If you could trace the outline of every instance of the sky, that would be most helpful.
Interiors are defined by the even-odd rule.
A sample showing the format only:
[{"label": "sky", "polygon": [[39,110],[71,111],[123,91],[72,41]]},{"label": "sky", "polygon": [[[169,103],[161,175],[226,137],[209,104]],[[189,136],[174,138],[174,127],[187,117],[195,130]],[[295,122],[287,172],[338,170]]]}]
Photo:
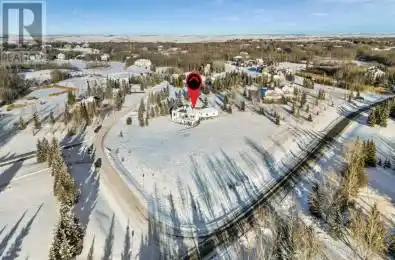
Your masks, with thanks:
[{"label": "sky", "polygon": [[199,0],[193,1],[175,0],[46,0],[46,34],[76,34],[101,35],[105,34],[120,35],[213,35],[246,34],[298,34],[367,33],[395,33],[395,0],[275,0],[271,1],[263,0]]}]

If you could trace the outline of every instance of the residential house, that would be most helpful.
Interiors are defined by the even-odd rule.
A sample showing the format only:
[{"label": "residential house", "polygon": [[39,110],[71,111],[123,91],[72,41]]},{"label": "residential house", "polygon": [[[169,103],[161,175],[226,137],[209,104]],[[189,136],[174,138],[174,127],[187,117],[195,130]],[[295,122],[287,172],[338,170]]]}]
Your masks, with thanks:
[{"label": "residential house", "polygon": [[150,60],[146,59],[139,59],[134,62],[135,67],[136,66],[139,67],[150,70],[152,66],[152,62]]},{"label": "residential house", "polygon": [[60,60],[65,60],[66,58],[65,54],[64,53],[60,53],[57,55],[57,59]]},{"label": "residential house", "polygon": [[106,54],[101,55],[101,60],[104,61],[108,61],[110,57],[110,55],[106,53]]}]

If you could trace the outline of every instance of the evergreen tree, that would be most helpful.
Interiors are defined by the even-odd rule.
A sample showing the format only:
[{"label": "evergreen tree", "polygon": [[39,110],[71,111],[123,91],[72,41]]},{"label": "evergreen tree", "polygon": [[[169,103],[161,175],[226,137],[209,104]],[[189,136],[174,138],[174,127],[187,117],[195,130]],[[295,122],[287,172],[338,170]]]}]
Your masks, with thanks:
[{"label": "evergreen tree", "polygon": [[48,149],[49,144],[47,139],[45,138],[41,139],[43,140],[38,139],[37,142],[37,162],[40,163],[47,161],[48,153],[49,152]]},{"label": "evergreen tree", "polygon": [[37,162],[40,163],[44,162],[45,161],[43,157],[43,154],[42,143],[40,139],[37,139],[36,148],[36,152]]},{"label": "evergreen tree", "polygon": [[387,127],[387,119],[388,119],[385,114],[383,114],[380,119],[380,124],[378,124],[382,127]]},{"label": "evergreen tree", "polygon": [[118,91],[117,95],[115,97],[115,105],[117,110],[120,111],[122,108],[124,101],[124,97],[121,91]]},{"label": "evergreen tree", "polygon": [[302,93],[301,102],[301,107],[303,107],[307,102],[307,96],[306,92],[304,92]]},{"label": "evergreen tree", "polygon": [[75,104],[76,100],[75,93],[74,95],[73,91],[68,91],[67,102],[67,104],[72,106],[73,105]]},{"label": "evergreen tree", "polygon": [[280,116],[276,111],[275,116],[275,121],[276,125],[280,125]]},{"label": "evergreen tree", "polygon": [[92,89],[91,89],[89,81],[87,81],[87,96],[92,96]]},{"label": "evergreen tree", "polygon": [[145,117],[145,121],[144,125],[147,126],[149,125],[149,121],[148,123],[149,119],[148,117]]},{"label": "evergreen tree", "polygon": [[382,109],[380,105],[379,107],[376,107],[378,108],[374,110],[375,112],[376,124],[380,125],[382,124],[383,116]]},{"label": "evergreen tree", "polygon": [[227,108],[229,101],[227,95],[224,95],[223,102],[223,110],[225,110],[226,112]]},{"label": "evergreen tree", "polygon": [[[142,113],[145,113],[146,112],[145,107],[144,99],[142,97],[141,99],[139,108],[139,112],[141,109]],[[159,95],[158,96],[159,98]],[[160,104],[160,101],[159,102]]]},{"label": "evergreen tree", "polygon": [[34,125],[34,129],[37,130],[41,129],[41,123],[37,112],[35,112],[33,116]]},{"label": "evergreen tree", "polygon": [[241,111],[245,111],[245,109],[246,105],[244,100],[242,100],[240,104],[240,109]]},{"label": "evergreen tree", "polygon": [[291,112],[294,116],[296,114],[296,110],[297,110],[296,106],[296,102],[293,102],[292,104],[292,108]]},{"label": "evergreen tree", "polygon": [[20,116],[19,120],[18,127],[20,130],[24,130],[26,128],[26,124],[22,116]]},{"label": "evergreen tree", "polygon": [[380,166],[382,166],[382,160],[380,156],[377,162],[377,165]]},{"label": "evergreen tree", "polygon": [[50,118],[51,124],[55,124],[56,120],[54,116],[54,112],[52,110],[50,113]]},{"label": "evergreen tree", "polygon": [[376,123],[376,112],[374,108],[373,109],[369,115],[368,118],[367,122],[370,127],[374,127]]},{"label": "evergreen tree", "polygon": [[368,154],[368,156],[367,165],[371,167],[376,167],[377,160],[376,157],[376,146],[373,140],[373,139],[369,140],[367,143],[368,150],[367,148]]},{"label": "evergreen tree", "polygon": [[144,113],[142,108],[140,104],[140,107],[138,111],[138,118],[140,127],[144,127],[144,122],[145,124],[144,117]]},{"label": "evergreen tree", "polygon": [[160,115],[159,107],[157,106],[154,107],[155,113],[155,115],[158,116]]},{"label": "evergreen tree", "polygon": [[68,171],[66,166],[63,164],[58,172],[56,172],[54,186],[54,193],[60,203],[66,205],[71,206],[75,204],[76,202],[77,196],[77,192],[75,183],[72,176],[71,175]]},{"label": "evergreen tree", "polygon": [[72,119],[72,113],[70,113],[69,109],[67,104],[66,103],[63,117],[65,125],[67,125]]},{"label": "evergreen tree", "polygon": [[208,99],[206,95],[203,100],[203,103],[204,107],[208,107]]},{"label": "evergreen tree", "polygon": [[366,241],[370,250],[382,256],[383,256],[386,250],[386,231],[383,223],[380,216],[381,215],[377,207],[377,203],[376,205],[375,203],[368,215],[367,221],[366,232]]},{"label": "evergreen tree", "polygon": [[83,241],[85,230],[83,226],[79,223],[78,219],[74,214],[71,208],[65,205],[61,205],[60,212],[60,217],[57,224],[54,235],[54,239],[52,244],[50,248],[49,257],[50,260],[69,260],[73,259],[81,253],[83,248]]},{"label": "evergreen tree", "polygon": [[105,89],[104,95],[106,97],[104,98],[111,99],[113,98],[113,88],[109,85],[107,85]]},{"label": "evergreen tree", "polygon": [[131,125],[132,123],[132,118],[131,117],[127,117],[126,122],[127,125]]},{"label": "evergreen tree", "polygon": [[308,121],[311,122],[313,121],[313,118],[311,112],[308,117]]},{"label": "evergreen tree", "polygon": [[85,122],[88,127],[91,123],[91,117],[86,104],[84,103],[82,103],[79,110],[80,114],[80,116]]},{"label": "evergreen tree", "polygon": [[228,113],[231,114],[232,114],[233,111],[232,106],[229,106],[227,110]]},{"label": "evergreen tree", "polygon": [[155,117],[155,112],[153,107],[151,105],[150,110],[150,117],[153,118]]},{"label": "evergreen tree", "polygon": [[182,95],[181,90],[179,90],[179,94],[177,96],[176,101],[176,105],[177,107],[181,107],[183,104]]},{"label": "evergreen tree", "polygon": [[[56,158],[58,159],[58,157],[55,157],[59,155],[63,162],[63,157],[62,159],[61,154],[62,156],[60,148],[58,141],[54,136],[51,143],[51,145],[48,144],[49,149],[48,150],[48,163],[49,167],[51,167],[53,162],[53,159]],[[52,174],[53,176],[53,171]]]}]

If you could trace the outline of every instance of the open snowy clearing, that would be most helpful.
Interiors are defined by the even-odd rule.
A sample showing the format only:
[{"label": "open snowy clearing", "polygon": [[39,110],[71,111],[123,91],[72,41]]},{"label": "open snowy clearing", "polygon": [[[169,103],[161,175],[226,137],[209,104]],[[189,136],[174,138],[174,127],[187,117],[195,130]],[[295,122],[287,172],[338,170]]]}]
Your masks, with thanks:
[{"label": "open snowy clearing", "polygon": [[[329,125],[341,115],[379,99],[377,95],[366,94],[363,102],[344,103],[341,99],[334,103],[343,104],[338,107],[328,107],[311,123],[304,120],[303,124],[291,117],[287,117],[281,126],[277,126],[267,118],[251,112],[234,112],[232,115],[221,113],[219,118],[202,122],[197,128],[188,128],[171,122],[169,116],[152,119],[148,127],[141,128],[135,123],[131,126],[127,126],[124,119],[112,128],[105,142],[114,165],[132,190],[136,190],[139,196],[148,203],[150,213],[157,218],[170,224],[185,228],[197,229],[198,234],[202,235],[215,228],[225,217],[230,218],[246,205],[272,182],[281,176],[286,170],[294,165],[303,151],[323,134]],[[123,137],[119,136],[122,130]]]},{"label": "open snowy clearing", "polygon": [[1,259],[47,259],[49,250],[52,239],[52,231],[57,219],[57,212],[55,199],[52,193],[52,178],[48,169],[43,165],[36,165],[34,159],[0,168],[0,180],[1,184],[0,189],[0,253]]}]

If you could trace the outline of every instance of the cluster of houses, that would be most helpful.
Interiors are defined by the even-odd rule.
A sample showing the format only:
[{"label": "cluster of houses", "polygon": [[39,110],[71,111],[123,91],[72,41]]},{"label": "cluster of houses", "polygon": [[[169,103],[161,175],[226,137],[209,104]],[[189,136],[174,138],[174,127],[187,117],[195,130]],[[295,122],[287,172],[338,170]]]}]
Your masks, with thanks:
[{"label": "cluster of houses", "polygon": [[134,62],[134,66],[136,66],[144,69],[149,70],[152,68],[152,62],[148,59],[139,59]]},{"label": "cluster of houses", "polygon": [[83,53],[79,55],[78,54],[77,58],[82,58],[86,56],[88,54],[93,54],[100,55],[100,60],[103,61],[108,61],[110,57],[110,55],[106,53],[102,54],[99,49],[90,48],[89,43],[85,43],[81,45],[77,45],[74,47],[70,44],[65,44],[62,49],[61,47],[59,50],[64,52],[62,52],[58,53],[57,58],[59,60],[65,60],[66,58],[65,52],[73,51]]},{"label": "cluster of houses", "polygon": [[292,98],[294,95],[294,87],[289,85],[286,85],[278,87],[271,88],[271,89],[267,87],[259,87],[255,85],[250,85],[252,86],[247,86],[244,91],[244,96],[246,97],[252,101],[259,101],[263,100],[268,101],[278,101],[282,99],[284,97],[288,98]]},{"label": "cluster of houses", "polygon": [[248,53],[246,52],[240,52],[240,54],[239,55],[232,58],[232,65],[234,65],[240,67],[246,67],[257,66],[259,67],[264,65],[264,63],[263,59],[259,58],[255,59],[251,59]]},{"label": "cluster of houses", "polygon": [[367,69],[367,73],[365,74],[369,74],[372,75],[373,79],[375,79],[385,76],[385,72],[378,66],[371,66]]}]

